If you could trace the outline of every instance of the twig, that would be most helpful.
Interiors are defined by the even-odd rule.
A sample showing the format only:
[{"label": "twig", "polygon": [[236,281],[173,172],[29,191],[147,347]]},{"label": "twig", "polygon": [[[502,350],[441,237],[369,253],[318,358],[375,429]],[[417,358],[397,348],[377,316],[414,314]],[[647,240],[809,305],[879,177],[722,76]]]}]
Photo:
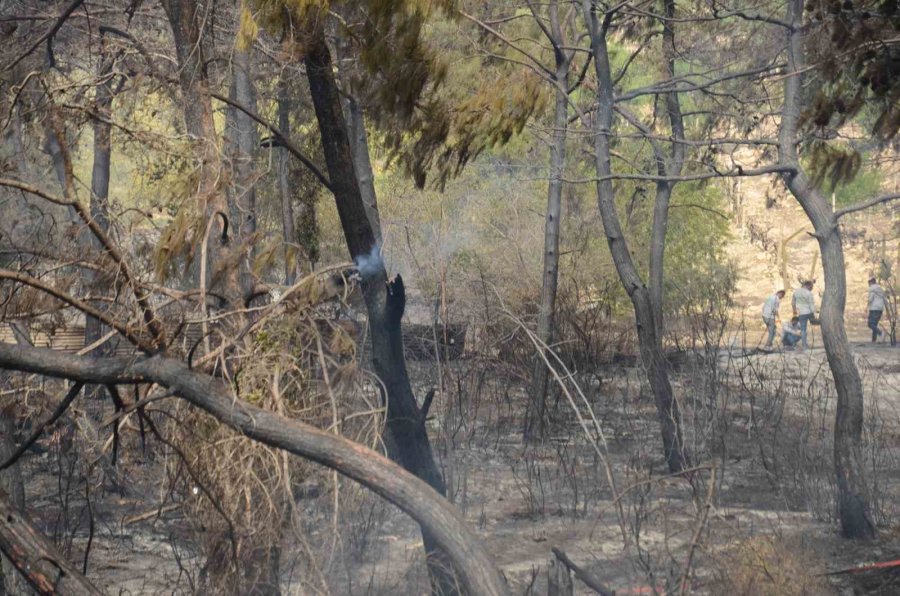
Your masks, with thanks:
[{"label": "twig", "polygon": [[292,141],[274,125],[263,119],[251,110],[239,103],[227,97],[217,93],[210,93],[210,96],[234,108],[239,110],[261,125],[269,129],[281,145],[292,154],[307,167],[310,171],[329,191],[334,192],[332,184],[325,175],[310,159],[306,157]]},{"label": "twig", "polygon": [[559,561],[574,573],[575,577],[583,582],[583,583],[602,596],[615,596],[615,592],[605,585],[590,573],[577,565],[561,550],[556,547],[552,547],[552,552]]},{"label": "twig", "polygon": [[50,29],[30,46],[27,50],[2,69],[8,71],[14,67],[25,58],[32,53],[46,41],[52,38],[59,30],[72,13],[85,1],[83,0],[74,0],[64,11]]},{"label": "twig", "polygon": [[69,390],[67,394],[47,420],[36,428],[32,433],[0,467],[0,471],[5,470],[16,462],[38,439],[46,428],[56,422],[75,399],[83,387],[84,383],[76,382]]},{"label": "twig", "polygon": [[702,513],[701,518],[696,526],[689,550],[684,572],[680,580],[679,596],[682,596],[687,593],[689,576],[690,576],[694,555],[698,546],[700,537],[706,524],[711,506],[716,484],[716,468],[712,466],[711,470],[706,499]]},{"label": "twig", "polygon": [[128,525],[156,517],[173,510],[181,508],[181,503],[172,503],[140,514],[125,518],[122,523],[123,526]]},{"label": "twig", "polygon": [[[0,186],[14,188],[39,197],[55,204],[72,207],[103,246],[106,252],[119,267],[126,283],[131,286],[136,300],[143,312],[144,319],[154,339],[157,348],[165,346],[165,335],[164,330],[151,305],[148,294],[138,281],[125,260],[122,254],[107,234],[80,202],[76,200],[52,195],[36,187],[18,180],[4,178],[0,178]],[[96,315],[91,315],[100,318]]]}]

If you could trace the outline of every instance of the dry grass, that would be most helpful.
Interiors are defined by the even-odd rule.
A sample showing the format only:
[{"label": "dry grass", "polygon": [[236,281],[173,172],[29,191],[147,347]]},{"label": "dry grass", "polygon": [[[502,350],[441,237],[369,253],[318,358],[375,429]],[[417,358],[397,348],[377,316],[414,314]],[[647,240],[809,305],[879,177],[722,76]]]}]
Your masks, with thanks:
[{"label": "dry grass", "polygon": [[726,547],[715,556],[717,563],[713,579],[709,586],[709,593],[733,596],[821,596],[834,593],[828,583],[820,575],[824,570],[824,561],[800,540],[767,535],[747,538]]}]

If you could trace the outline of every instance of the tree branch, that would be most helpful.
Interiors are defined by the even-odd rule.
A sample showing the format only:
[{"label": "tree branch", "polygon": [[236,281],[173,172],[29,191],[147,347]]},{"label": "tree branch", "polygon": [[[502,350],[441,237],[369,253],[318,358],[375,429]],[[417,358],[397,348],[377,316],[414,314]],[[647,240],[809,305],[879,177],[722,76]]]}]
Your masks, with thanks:
[{"label": "tree branch", "polygon": [[64,292],[38,279],[22,273],[4,269],[0,269],[0,279],[7,279],[21,283],[42,291],[83,312],[100,320],[108,326],[116,330],[128,339],[132,343],[148,353],[152,353],[155,347],[133,333],[128,326],[124,325],[108,316],[91,305]]},{"label": "tree branch", "polygon": [[468,528],[464,519],[456,509],[424,482],[377,453],[345,438],[251,405],[233,396],[227,386],[218,380],[191,370],[179,361],[157,356],[146,358],[83,358],[43,348],[20,347],[0,342],[0,367],[93,384],[158,383],[233,429],[258,442],[293,453],[331,468],[363,484],[405,511],[430,532],[436,541],[447,553],[469,593],[488,596],[500,596],[508,593],[505,583],[484,547]]},{"label": "tree branch", "polygon": [[52,203],[73,208],[79,216],[85,223],[104,248],[106,252],[120,268],[125,281],[131,288],[137,302],[143,312],[144,320],[147,324],[154,341],[155,347],[160,348],[165,346],[165,332],[150,303],[148,295],[131,270],[121,253],[108,235],[78,200],[72,200],[55,196],[27,183],[17,180],[5,178],[0,178],[0,186],[14,188],[42,198]]},{"label": "tree branch", "polygon": [[74,0],[64,11],[49,30],[39,38],[23,53],[3,68],[3,71],[8,71],[14,67],[25,58],[31,54],[47,40],[53,37],[59,30],[72,13],[85,1],[83,0]]},{"label": "tree branch", "polygon": [[58,420],[65,411],[78,395],[83,387],[83,383],[75,382],[69,390],[64,398],[57,407],[49,418],[34,429],[30,436],[23,442],[9,458],[0,465],[0,471],[5,470],[16,462],[38,439],[46,428]]},{"label": "tree branch", "polygon": [[210,93],[210,96],[234,108],[239,110],[261,125],[269,129],[282,146],[286,149],[305,165],[329,191],[334,192],[331,183],[325,175],[310,159],[305,156],[293,142],[289,139],[275,126],[262,118],[248,108],[233,100],[227,97],[217,93]]},{"label": "tree branch", "polygon": [[675,182],[704,180],[714,178],[758,176],[772,174],[792,174],[796,172],[796,168],[789,165],[773,165],[756,168],[746,169],[739,167],[735,169],[724,171],[715,170],[711,172],[707,172],[677,176],[665,176],[646,174],[612,174],[601,177],[577,179],[564,179],[565,182],[574,184],[610,180],[634,180],[658,182],[662,181]]},{"label": "tree branch", "polygon": [[895,200],[900,199],[900,193],[893,193],[878,197],[837,210],[834,215],[835,220],[852,213],[870,208],[877,205]]},{"label": "tree branch", "polygon": [[576,577],[601,596],[615,596],[615,591],[610,589],[593,575],[577,565],[567,556],[565,552],[556,547],[552,547],[552,552],[559,561],[574,573]]}]

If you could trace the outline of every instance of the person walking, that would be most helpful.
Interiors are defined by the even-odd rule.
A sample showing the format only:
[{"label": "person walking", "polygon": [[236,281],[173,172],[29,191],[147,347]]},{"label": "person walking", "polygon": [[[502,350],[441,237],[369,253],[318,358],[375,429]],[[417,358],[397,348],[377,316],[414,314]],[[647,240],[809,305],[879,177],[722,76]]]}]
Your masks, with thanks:
[{"label": "person walking", "polygon": [[808,338],[808,328],[810,321],[815,317],[815,301],[812,290],[815,281],[809,280],[805,280],[801,282],[801,287],[795,290],[792,297],[792,304],[794,316],[798,317],[801,334],[801,344],[803,349],[809,349]]},{"label": "person walking", "polygon": [[765,347],[771,348],[777,331],[776,325],[779,315],[780,301],[785,297],[785,290],[779,290],[765,300],[762,309],[762,318],[768,330],[768,335]]},{"label": "person walking", "polygon": [[876,278],[872,277],[868,281],[869,286],[868,291],[868,312],[867,325],[872,331],[872,343],[876,342],[879,336],[883,335],[883,331],[878,326],[885,307],[885,296],[884,291],[877,282]]}]

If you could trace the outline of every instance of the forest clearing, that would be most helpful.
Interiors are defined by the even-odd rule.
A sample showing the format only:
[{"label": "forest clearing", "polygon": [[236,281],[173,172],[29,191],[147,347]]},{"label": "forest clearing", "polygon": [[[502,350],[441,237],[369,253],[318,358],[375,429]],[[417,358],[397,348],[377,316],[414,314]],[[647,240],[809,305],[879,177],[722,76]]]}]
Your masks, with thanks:
[{"label": "forest clearing", "polygon": [[900,8],[895,0],[547,0],[250,0],[0,1],[0,594],[439,595],[710,594],[744,595],[895,594],[900,592],[900,71]]}]

